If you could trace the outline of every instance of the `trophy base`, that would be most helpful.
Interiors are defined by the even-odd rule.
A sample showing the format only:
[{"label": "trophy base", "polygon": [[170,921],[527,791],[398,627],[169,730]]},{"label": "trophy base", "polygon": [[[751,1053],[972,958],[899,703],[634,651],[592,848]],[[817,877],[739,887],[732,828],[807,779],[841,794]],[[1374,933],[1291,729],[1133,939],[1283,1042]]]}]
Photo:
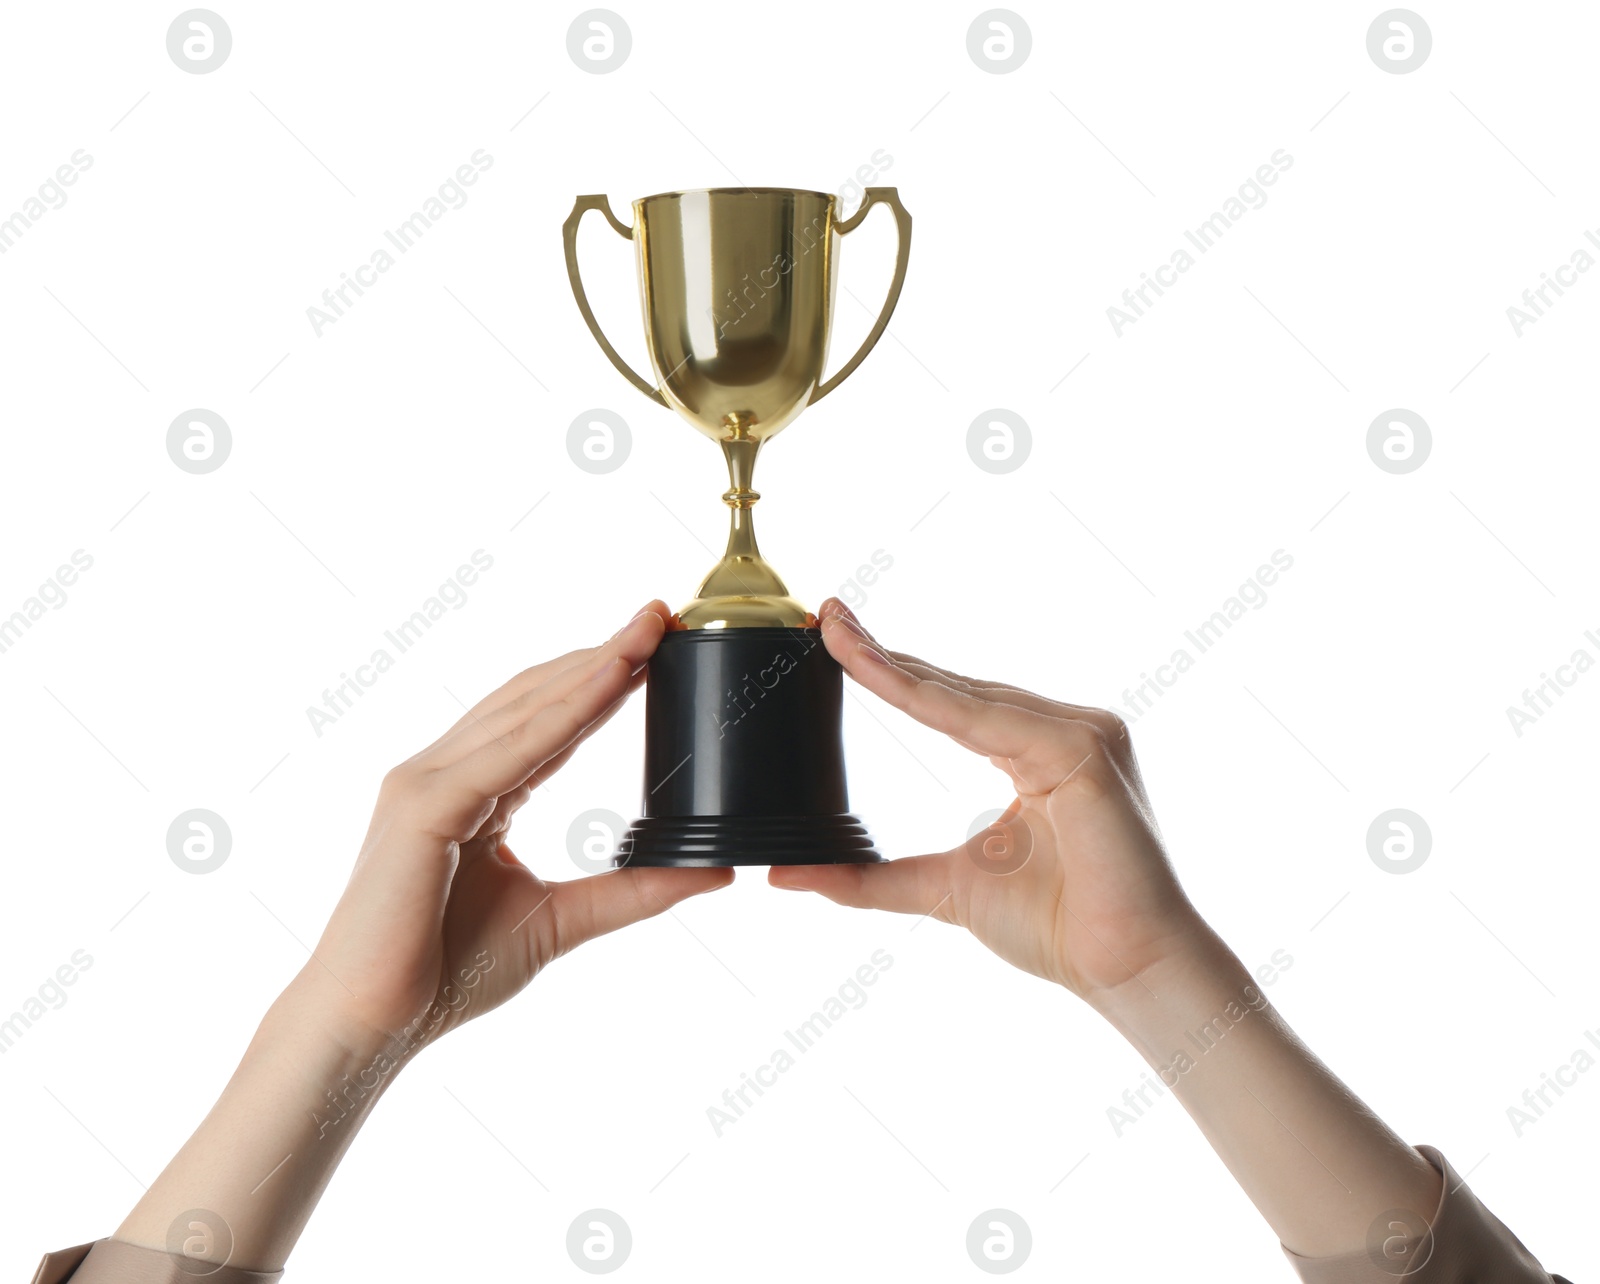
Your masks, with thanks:
[{"label": "trophy base", "polygon": [[643,812],[618,845],[615,867],[792,865],[881,862],[863,822],[849,812],[841,731],[843,676],[815,628],[747,627],[668,631],[648,665],[646,693],[646,753]]},{"label": "trophy base", "polygon": [[797,865],[876,862],[882,859],[863,823],[852,814],[828,816],[642,818],[632,825],[619,847],[616,865],[633,867],[702,867]]}]

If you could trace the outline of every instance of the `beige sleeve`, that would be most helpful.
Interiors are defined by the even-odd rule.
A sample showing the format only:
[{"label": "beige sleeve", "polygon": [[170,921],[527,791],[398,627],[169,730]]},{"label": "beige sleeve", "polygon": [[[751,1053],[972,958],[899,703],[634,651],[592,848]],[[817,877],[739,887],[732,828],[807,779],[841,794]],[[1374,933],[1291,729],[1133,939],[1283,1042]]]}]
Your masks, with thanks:
[{"label": "beige sleeve", "polygon": [[204,1262],[108,1238],[51,1253],[43,1257],[32,1284],[58,1284],[70,1280],[74,1284],[277,1284],[284,1272],[259,1272],[224,1266],[216,1269]]},{"label": "beige sleeve", "polygon": [[1508,1228],[1481,1203],[1437,1148],[1419,1144],[1416,1148],[1443,1176],[1443,1191],[1429,1232],[1419,1239],[1398,1234],[1375,1241],[1371,1248],[1336,1257],[1306,1258],[1282,1249],[1305,1284],[1392,1284],[1399,1278],[1410,1284],[1569,1284],[1562,1277],[1549,1274]]},{"label": "beige sleeve", "polygon": [[[1514,1235],[1476,1197],[1439,1151],[1426,1145],[1416,1147],[1443,1176],[1443,1191],[1428,1235],[1419,1240],[1404,1237],[1387,1239],[1388,1257],[1378,1247],[1330,1258],[1304,1258],[1286,1248],[1282,1249],[1305,1284],[1390,1284],[1399,1277],[1411,1284],[1471,1284],[1492,1279],[1497,1284],[1568,1284],[1562,1277],[1550,1275]],[[227,1266],[198,1276],[195,1262],[157,1250],[105,1239],[48,1254],[42,1261],[32,1284],[167,1284],[278,1284],[283,1272],[253,1272]]]}]

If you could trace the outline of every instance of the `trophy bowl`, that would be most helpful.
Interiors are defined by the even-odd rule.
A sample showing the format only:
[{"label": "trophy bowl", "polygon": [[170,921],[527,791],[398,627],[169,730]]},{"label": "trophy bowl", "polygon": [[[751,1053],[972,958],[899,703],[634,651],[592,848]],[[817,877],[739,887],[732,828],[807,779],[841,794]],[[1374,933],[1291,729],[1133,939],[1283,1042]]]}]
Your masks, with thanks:
[{"label": "trophy bowl", "polygon": [[721,189],[669,193],[641,199],[635,206],[646,343],[666,403],[719,443],[735,432],[759,443],[775,435],[805,408],[820,383],[828,345],[837,260],[832,251],[833,197],[806,191]]}]

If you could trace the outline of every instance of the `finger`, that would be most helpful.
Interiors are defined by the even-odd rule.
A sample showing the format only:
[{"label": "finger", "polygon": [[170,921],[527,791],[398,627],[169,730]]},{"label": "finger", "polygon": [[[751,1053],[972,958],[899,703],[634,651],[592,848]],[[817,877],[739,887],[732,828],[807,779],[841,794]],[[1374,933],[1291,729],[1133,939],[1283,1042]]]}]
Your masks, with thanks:
[{"label": "finger", "polygon": [[598,646],[578,649],[522,671],[468,708],[452,726],[432,744],[414,757],[413,761],[434,766],[457,759],[487,738],[484,721],[497,710],[503,709],[566,674],[571,681],[580,681],[603,665],[608,658],[619,651],[619,641],[628,628],[646,614],[660,618],[664,625],[670,615],[670,609],[658,599],[647,604],[606,642]]},{"label": "finger", "polygon": [[954,852],[902,858],[883,863],[800,866],[773,866],[769,872],[769,882],[773,887],[816,892],[840,905],[909,914],[932,915],[950,923],[956,873],[952,860]]},{"label": "finger", "polygon": [[550,676],[545,682],[522,692],[501,705],[480,715],[469,715],[469,723],[447,743],[441,742],[431,760],[437,765],[463,760],[520,726],[540,710],[566,698],[619,657],[627,662],[630,671],[638,671],[655,651],[666,627],[660,615],[648,609],[639,613],[593,654]]},{"label": "finger", "polygon": [[951,685],[985,693],[1050,710],[1076,708],[1003,682],[976,678],[955,672],[904,651],[890,650],[863,624],[853,610],[835,597],[825,601],[819,610],[819,619],[835,617],[900,665],[920,677],[932,677]]},{"label": "finger", "polygon": [[634,674],[621,698],[592,722],[564,749],[543,762],[536,771],[526,780],[525,787],[530,792],[536,789],[562,769],[585,741],[613,718],[627,701],[627,697],[645,685],[645,671],[641,669]]},{"label": "finger", "polygon": [[735,871],[724,868],[625,868],[585,878],[548,885],[550,895],[544,927],[546,931],[544,962],[560,956],[589,940],[659,914],[686,899],[731,885]]},{"label": "finger", "polygon": [[1087,723],[1102,735],[1110,748],[1131,754],[1131,743],[1126,722],[1117,714],[1109,710],[1062,701],[1002,682],[966,677],[903,652],[893,651],[887,653],[909,672],[919,677],[932,678],[971,692],[989,700],[1001,702],[1028,709],[1047,717]]},{"label": "finger", "polygon": [[885,655],[918,678],[931,678],[958,689],[966,690],[983,698],[1028,709],[1046,717],[1084,722],[1099,732],[1113,752],[1131,761],[1132,746],[1127,723],[1117,714],[1109,710],[1062,701],[1003,682],[976,678],[955,672],[905,652],[888,650],[861,623],[852,610],[837,599],[828,599],[819,610],[822,617],[837,616],[842,623],[859,633]]},{"label": "finger", "polygon": [[591,657],[598,651],[599,647],[586,647],[569,651],[563,655],[524,670],[471,706],[452,727],[446,736],[471,723],[473,719],[504,705],[525,692],[541,685],[552,677]]},{"label": "finger", "polygon": [[953,671],[906,652],[889,650],[862,623],[851,608],[835,598],[824,602],[820,610],[821,616],[836,615],[906,669],[919,677],[933,677],[950,685],[971,690],[992,699],[1014,704],[1050,716],[1070,718],[1090,722],[1110,739],[1119,741],[1127,739],[1127,726],[1111,711],[1059,700],[1000,681],[976,678]]},{"label": "finger", "polygon": [[471,711],[481,716],[494,709],[500,708],[539,686],[585,662],[599,656],[615,643],[623,631],[641,616],[649,613],[658,617],[665,623],[670,620],[671,610],[661,599],[653,599],[632,615],[607,642],[591,647],[579,648],[553,660],[526,670],[478,702]]},{"label": "finger", "polygon": [[423,826],[440,835],[462,841],[469,839],[492,814],[496,799],[533,778],[553,758],[582,741],[589,728],[608,715],[635,685],[635,674],[626,658],[612,657],[601,670],[564,697],[546,705],[458,761],[436,769],[419,771],[408,783],[424,806]]},{"label": "finger", "polygon": [[858,634],[836,614],[822,619],[823,639],[830,653],[861,686],[925,725],[942,732],[987,755],[1008,758],[1021,758],[1053,728],[1054,720],[1033,710],[983,697],[980,693],[958,689],[943,680],[912,674],[879,647]]},{"label": "finger", "polygon": [[564,766],[582,744],[615,716],[631,693],[645,682],[645,672],[641,670],[634,674],[627,691],[598,718],[588,725],[570,745],[540,766],[528,780],[500,797],[486,820],[471,838],[461,846],[460,865],[464,867],[493,852],[509,850],[504,845],[511,828],[513,817],[537,788],[543,787],[546,781]]},{"label": "finger", "polygon": [[904,652],[894,651],[889,655],[906,670],[919,677],[932,678],[953,686],[979,694],[986,698],[1016,705],[1050,716],[1063,717],[1075,715],[1079,708],[1003,682],[978,679],[958,674]]}]

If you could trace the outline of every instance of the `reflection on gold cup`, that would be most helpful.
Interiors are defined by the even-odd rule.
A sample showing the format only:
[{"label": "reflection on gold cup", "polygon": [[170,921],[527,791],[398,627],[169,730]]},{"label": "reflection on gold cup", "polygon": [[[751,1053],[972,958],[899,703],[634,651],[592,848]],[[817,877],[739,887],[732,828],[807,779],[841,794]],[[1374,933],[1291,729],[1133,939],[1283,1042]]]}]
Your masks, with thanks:
[{"label": "reflection on gold cup", "polygon": [[[835,219],[836,197],[815,191],[764,188],[726,188],[667,193],[636,200],[632,228],[615,219],[605,195],[580,196],[563,228],[568,272],[580,310],[604,353],[632,384],[658,403],[671,407],[723,447],[731,486],[722,498],[732,511],[727,551],[677,617],[683,628],[802,627],[816,623],[758,551],[751,508],[760,495],[750,487],[759,447],[851,374],[883,333],[900,296],[909,255],[911,220],[893,188],[868,188],[862,205],[848,220]],[[656,381],[650,384],[628,367],[601,331],[586,298],[575,253],[578,224],[588,209],[599,209],[616,232],[636,242],[647,346]],[[898,223],[898,250],[894,276],[881,314],[859,349],[833,376],[823,382],[836,283],[838,238],[855,229],[878,202],[891,207]]]}]

